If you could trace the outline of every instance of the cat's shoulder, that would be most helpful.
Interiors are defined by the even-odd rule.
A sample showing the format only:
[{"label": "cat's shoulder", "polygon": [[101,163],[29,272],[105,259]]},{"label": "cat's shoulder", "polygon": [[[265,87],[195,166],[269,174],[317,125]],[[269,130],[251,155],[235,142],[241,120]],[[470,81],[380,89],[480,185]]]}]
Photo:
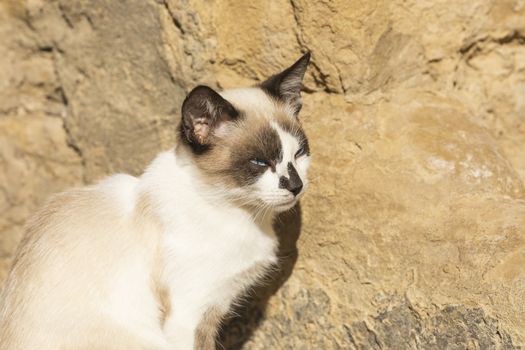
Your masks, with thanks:
[{"label": "cat's shoulder", "polygon": [[135,204],[136,188],[139,182],[138,178],[125,174],[117,174],[108,177],[93,185],[73,188],[51,195],[49,198],[32,217],[26,225],[26,229],[32,231],[43,226],[62,224],[72,221],[78,226],[80,220],[89,218],[91,220],[101,219],[103,217],[121,215],[132,211]]}]

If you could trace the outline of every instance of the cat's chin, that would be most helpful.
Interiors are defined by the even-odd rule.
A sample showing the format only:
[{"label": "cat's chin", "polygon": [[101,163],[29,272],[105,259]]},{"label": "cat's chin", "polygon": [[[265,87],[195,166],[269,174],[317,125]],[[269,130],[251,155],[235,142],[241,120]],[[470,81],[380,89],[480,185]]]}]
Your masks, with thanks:
[{"label": "cat's chin", "polygon": [[297,204],[298,200],[295,199],[291,201],[283,204],[278,205],[273,207],[275,212],[278,213],[284,212],[289,210],[291,209]]}]

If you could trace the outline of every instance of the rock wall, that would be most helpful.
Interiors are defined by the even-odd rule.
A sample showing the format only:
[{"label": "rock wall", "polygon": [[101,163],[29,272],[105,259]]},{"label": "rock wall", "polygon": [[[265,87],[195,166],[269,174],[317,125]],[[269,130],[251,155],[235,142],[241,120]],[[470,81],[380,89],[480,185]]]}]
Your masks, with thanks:
[{"label": "rock wall", "polygon": [[312,185],[300,208],[284,216],[278,225],[282,240],[283,270],[266,285],[258,288],[223,329],[222,340],[227,349],[516,349],[525,346],[525,51],[525,2],[521,0],[336,0],[332,1],[130,0],[125,2],[106,0],[0,0],[0,280],[4,277],[25,220],[50,194],[69,187],[92,182],[114,171],[139,173],[158,151],[171,145],[183,95],[199,82],[222,88],[253,84],[293,62],[304,50],[312,50],[312,63],[306,78],[302,116],[313,150]]}]

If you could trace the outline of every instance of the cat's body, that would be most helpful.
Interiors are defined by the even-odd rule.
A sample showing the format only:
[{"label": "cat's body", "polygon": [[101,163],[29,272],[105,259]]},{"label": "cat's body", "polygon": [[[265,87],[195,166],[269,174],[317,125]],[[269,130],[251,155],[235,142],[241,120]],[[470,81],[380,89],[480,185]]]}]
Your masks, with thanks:
[{"label": "cat's body", "polygon": [[174,149],[160,154],[141,177],[114,175],[96,185],[63,193],[54,197],[29,223],[1,297],[0,312],[0,349],[167,349],[214,349],[215,335],[220,322],[235,300],[277,263],[277,239],[272,228],[274,214],[294,206],[306,183],[306,171],[309,164],[307,142],[295,117],[299,108],[297,78],[303,76],[309,56],[306,55],[292,67],[277,77],[277,89],[293,72],[295,96],[272,97],[271,87],[228,90],[219,95],[204,87],[195,88],[185,102],[179,142]]}]

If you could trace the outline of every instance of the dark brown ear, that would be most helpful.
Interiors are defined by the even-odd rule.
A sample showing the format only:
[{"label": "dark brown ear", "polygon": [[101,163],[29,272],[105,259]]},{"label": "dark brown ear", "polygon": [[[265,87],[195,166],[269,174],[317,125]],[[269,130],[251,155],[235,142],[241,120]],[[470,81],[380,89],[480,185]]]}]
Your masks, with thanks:
[{"label": "dark brown ear", "polygon": [[302,106],[302,102],[300,93],[303,78],[310,60],[310,52],[308,52],[291,66],[282,72],[271,77],[265,81],[260,85],[262,89],[272,96],[290,105],[293,109],[296,115],[298,114]]},{"label": "dark brown ear", "polygon": [[231,104],[212,89],[206,86],[196,86],[188,95],[185,99],[182,105],[182,117],[181,130],[186,141],[191,145],[199,149],[205,148],[209,146],[213,135],[213,132],[221,123],[232,120],[238,117],[238,112]]}]

